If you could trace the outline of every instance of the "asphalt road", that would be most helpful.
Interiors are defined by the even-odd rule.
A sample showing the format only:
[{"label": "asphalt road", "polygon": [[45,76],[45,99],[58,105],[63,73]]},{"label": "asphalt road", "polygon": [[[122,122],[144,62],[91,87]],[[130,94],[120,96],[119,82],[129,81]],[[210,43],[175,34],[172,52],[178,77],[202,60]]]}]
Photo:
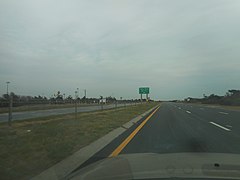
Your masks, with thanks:
[{"label": "asphalt road", "polygon": [[[142,153],[178,153],[185,152],[230,153],[240,154],[240,111],[224,110],[226,109],[207,107],[203,105],[197,105],[174,103],[170,103],[162,103],[159,108],[154,112],[152,112],[130,128],[97,153],[82,165],[75,170],[77,170],[96,161],[110,156],[114,156],[114,152],[118,151],[115,156],[119,154]],[[142,126],[142,128],[138,127]]]},{"label": "asphalt road", "polygon": [[[43,110],[31,111],[17,112],[13,112],[12,117],[12,121],[17,120],[22,120],[34,118],[43,117],[54,115],[59,115],[73,113],[75,112],[75,108],[74,107],[72,108],[67,108],[55,109]],[[77,112],[89,112],[99,110],[101,110],[101,105],[97,105],[95,106],[85,106],[79,107],[77,108]],[[4,114],[0,114],[0,122],[6,122],[8,119],[8,113],[2,113]],[[115,108],[116,106],[115,104],[110,104],[108,105],[103,105],[103,109],[108,109]],[[117,107],[121,107],[125,106],[125,104],[118,104],[117,103]],[[126,104],[126,107],[127,106],[132,104]]]},{"label": "asphalt road", "polygon": [[145,153],[145,152],[162,153],[197,152],[232,153],[240,153],[240,111],[233,111],[216,108],[210,108],[205,106],[173,103],[164,103],[143,127],[123,150],[121,153]]}]

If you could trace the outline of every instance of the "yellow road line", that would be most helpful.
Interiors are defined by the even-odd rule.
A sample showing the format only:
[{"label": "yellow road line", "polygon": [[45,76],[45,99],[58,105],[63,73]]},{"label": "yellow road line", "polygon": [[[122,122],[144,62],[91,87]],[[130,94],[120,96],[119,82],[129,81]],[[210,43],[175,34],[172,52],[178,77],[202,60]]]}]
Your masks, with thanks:
[{"label": "yellow road line", "polygon": [[115,150],[108,156],[110,157],[114,157],[118,155],[125,147],[133,138],[140,130],[153,115],[159,108],[161,106],[157,107],[143,122],[129,135]]}]

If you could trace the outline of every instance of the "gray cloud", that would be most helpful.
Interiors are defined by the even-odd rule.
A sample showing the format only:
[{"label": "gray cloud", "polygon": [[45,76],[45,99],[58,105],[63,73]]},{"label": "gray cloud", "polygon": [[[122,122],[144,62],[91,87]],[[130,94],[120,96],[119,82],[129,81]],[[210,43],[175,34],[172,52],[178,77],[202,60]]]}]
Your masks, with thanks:
[{"label": "gray cloud", "polygon": [[81,89],[87,88],[90,96],[109,95],[113,94],[118,97],[134,98],[138,97],[136,89],[140,86],[150,86],[153,98],[167,99],[174,98],[183,98],[187,96],[200,96],[204,93],[222,93],[231,88],[240,88],[239,78],[240,74],[240,64],[239,57],[240,39],[239,35],[240,25],[238,21],[240,17],[240,2],[236,0],[210,0],[196,1],[188,0],[182,1],[172,0],[159,1],[155,0],[117,1],[106,0],[102,1],[61,1],[57,0],[47,1],[34,1],[30,0],[16,1],[5,0],[0,2],[0,73],[1,93],[5,93],[5,81],[11,81],[12,90],[19,94],[41,94],[50,95],[58,90],[63,91],[67,94],[72,94],[77,87]]}]

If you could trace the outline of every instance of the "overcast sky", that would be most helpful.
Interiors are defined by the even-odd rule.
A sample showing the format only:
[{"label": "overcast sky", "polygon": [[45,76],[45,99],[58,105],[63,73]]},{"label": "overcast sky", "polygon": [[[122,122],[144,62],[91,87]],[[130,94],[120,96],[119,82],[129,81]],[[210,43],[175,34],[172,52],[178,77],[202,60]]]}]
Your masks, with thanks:
[{"label": "overcast sky", "polygon": [[6,81],[10,81],[10,91],[24,95],[42,95],[49,96],[59,91],[73,95],[76,88],[80,89],[80,96],[83,96],[83,89],[87,89],[88,96],[109,95],[126,98],[135,98],[139,97],[137,89],[141,86],[150,86],[151,97],[155,99],[181,99],[189,96],[200,97],[204,94],[214,93],[223,95],[228,89],[240,89],[240,0],[119,0],[68,0],[64,1],[58,0],[0,0],[0,94],[6,93]]}]

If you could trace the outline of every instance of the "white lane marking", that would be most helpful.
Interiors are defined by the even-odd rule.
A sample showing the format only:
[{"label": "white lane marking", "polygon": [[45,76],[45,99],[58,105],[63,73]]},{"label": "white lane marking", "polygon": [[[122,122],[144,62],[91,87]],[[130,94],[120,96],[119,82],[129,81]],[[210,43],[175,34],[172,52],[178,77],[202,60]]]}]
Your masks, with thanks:
[{"label": "white lane marking", "polygon": [[233,126],[229,125],[225,125],[230,128]]},{"label": "white lane marking", "polygon": [[181,107],[179,107],[177,108],[181,110]]},{"label": "white lane marking", "polygon": [[228,113],[224,112],[220,112],[218,113],[228,115]]},{"label": "white lane marking", "polygon": [[189,111],[185,111],[190,114],[192,113]]},{"label": "white lane marking", "polygon": [[208,122],[214,125],[227,131],[231,131],[231,130],[222,126],[218,124],[213,122]]}]

